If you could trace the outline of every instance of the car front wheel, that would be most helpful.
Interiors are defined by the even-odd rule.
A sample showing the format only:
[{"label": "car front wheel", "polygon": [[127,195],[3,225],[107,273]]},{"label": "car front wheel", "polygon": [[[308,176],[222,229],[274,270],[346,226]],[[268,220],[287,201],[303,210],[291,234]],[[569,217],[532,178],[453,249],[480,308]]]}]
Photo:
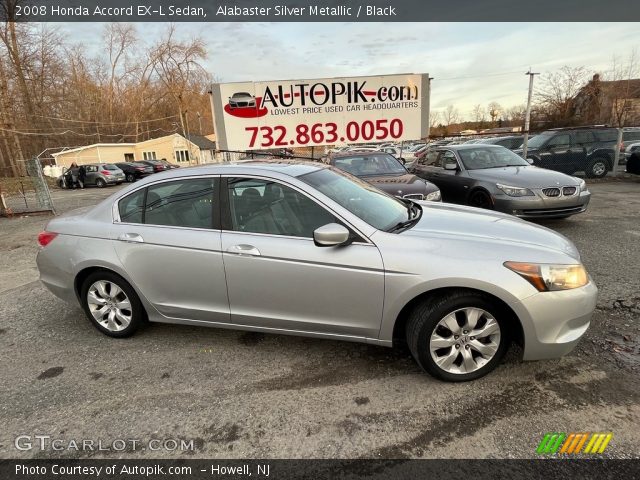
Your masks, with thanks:
[{"label": "car front wheel", "polygon": [[506,313],[486,296],[475,292],[455,291],[444,295],[428,299],[415,307],[410,316],[406,331],[408,346],[419,365],[430,374],[442,380],[455,382],[472,380],[482,377],[496,368],[506,352],[510,341],[507,326]]},{"label": "car front wheel", "polygon": [[82,305],[88,318],[96,328],[106,335],[113,337],[127,337],[133,334],[142,324],[145,320],[145,313],[138,296],[131,286],[121,277],[111,272],[105,271],[98,271],[89,275],[83,283],[81,290]]},{"label": "car front wheel", "polygon": [[604,177],[607,173],[608,169],[608,163],[605,159],[601,158],[595,158],[589,162],[585,173],[587,177],[592,178],[600,178]]},{"label": "car front wheel", "polygon": [[126,178],[127,182],[131,183],[135,181],[135,175],[131,173],[128,173],[126,176]]}]

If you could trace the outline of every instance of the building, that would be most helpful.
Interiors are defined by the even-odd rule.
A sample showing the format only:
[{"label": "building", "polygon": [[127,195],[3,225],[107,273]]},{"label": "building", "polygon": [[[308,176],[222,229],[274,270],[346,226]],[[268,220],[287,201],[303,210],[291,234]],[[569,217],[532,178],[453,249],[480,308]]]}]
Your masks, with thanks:
[{"label": "building", "polygon": [[216,151],[216,143],[205,137],[197,135],[190,135],[188,139],[178,133],[137,143],[102,143],[61,150],[52,154],[56,165],[60,167],[68,167],[74,162],[79,165],[98,162],[111,163],[156,159],[163,159],[181,166],[197,165],[207,163],[213,163],[222,161],[222,155]]},{"label": "building", "polygon": [[581,124],[604,124],[619,127],[640,125],[640,79],[635,79],[608,81],[601,80],[599,74],[595,74],[592,79],[584,86],[580,90],[573,101],[574,109],[574,115]]}]

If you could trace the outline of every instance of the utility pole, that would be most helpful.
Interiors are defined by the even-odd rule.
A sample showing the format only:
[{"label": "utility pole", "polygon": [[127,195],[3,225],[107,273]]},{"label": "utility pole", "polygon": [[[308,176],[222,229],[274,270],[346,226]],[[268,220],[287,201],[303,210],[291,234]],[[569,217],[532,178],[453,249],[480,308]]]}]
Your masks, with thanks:
[{"label": "utility pole", "polygon": [[526,108],[525,119],[523,147],[523,153],[522,155],[524,159],[527,159],[527,147],[529,135],[530,123],[531,104],[533,88],[534,76],[540,74],[538,73],[531,72],[531,68],[525,75],[529,75],[529,84],[527,106]]}]

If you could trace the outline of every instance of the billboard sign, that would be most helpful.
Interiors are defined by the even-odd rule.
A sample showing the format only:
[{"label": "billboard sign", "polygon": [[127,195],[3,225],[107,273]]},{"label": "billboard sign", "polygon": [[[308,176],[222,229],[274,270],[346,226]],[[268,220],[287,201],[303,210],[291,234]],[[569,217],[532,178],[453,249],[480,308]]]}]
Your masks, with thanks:
[{"label": "billboard sign", "polygon": [[400,74],[395,75],[259,82],[220,83],[212,85],[212,106],[218,150],[251,150],[412,140],[428,137],[429,123],[429,78],[427,74]]}]

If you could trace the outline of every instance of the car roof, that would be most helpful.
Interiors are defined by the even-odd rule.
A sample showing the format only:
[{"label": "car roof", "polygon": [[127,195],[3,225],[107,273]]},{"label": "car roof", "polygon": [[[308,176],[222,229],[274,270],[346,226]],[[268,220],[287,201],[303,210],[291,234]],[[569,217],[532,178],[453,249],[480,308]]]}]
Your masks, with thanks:
[{"label": "car roof", "polygon": [[474,144],[466,144],[446,145],[442,145],[434,147],[437,148],[452,150],[469,150],[481,148],[488,148],[501,149],[506,148],[500,145],[480,143],[476,143]]},{"label": "car roof", "polygon": [[169,175],[176,177],[212,174],[230,174],[237,173],[241,167],[256,173],[263,172],[281,173],[292,177],[296,177],[322,169],[331,167],[325,164],[318,162],[307,161],[300,159],[248,159],[231,162],[227,162],[174,169],[164,173],[165,177]]}]

